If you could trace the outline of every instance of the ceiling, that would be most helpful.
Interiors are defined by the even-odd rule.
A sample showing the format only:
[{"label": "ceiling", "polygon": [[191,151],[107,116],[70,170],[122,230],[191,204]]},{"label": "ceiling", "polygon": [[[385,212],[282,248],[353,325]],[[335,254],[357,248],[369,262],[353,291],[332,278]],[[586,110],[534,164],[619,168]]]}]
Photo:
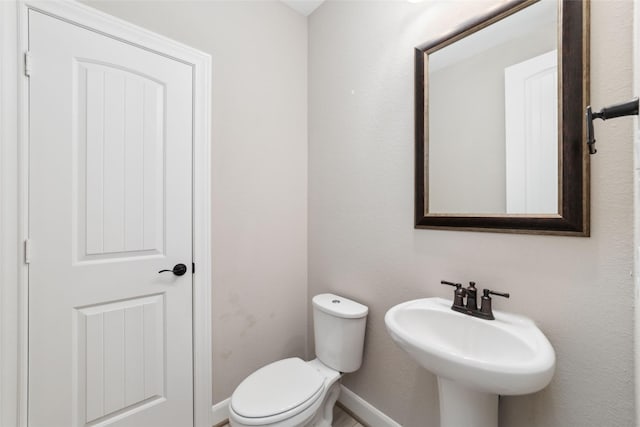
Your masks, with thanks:
[{"label": "ceiling", "polygon": [[326,0],[280,0],[285,4],[304,16],[308,16],[318,7]]}]

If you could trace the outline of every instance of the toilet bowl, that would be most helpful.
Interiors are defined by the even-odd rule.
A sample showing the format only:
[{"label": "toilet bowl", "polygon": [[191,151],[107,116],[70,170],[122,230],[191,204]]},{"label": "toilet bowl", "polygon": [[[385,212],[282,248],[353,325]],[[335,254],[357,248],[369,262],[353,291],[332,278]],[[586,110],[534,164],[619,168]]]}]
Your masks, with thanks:
[{"label": "toilet bowl", "polygon": [[318,359],[306,362],[299,358],[291,358],[278,361],[259,369],[244,380],[233,394],[229,407],[231,426],[266,426],[293,427],[311,425],[330,427],[331,419],[323,425],[320,421],[324,418],[324,412],[332,410],[339,393],[339,385],[340,373],[323,365]]},{"label": "toilet bowl", "polygon": [[314,333],[317,358],[306,362],[299,358],[282,359],[260,368],[243,380],[233,393],[229,405],[229,420],[232,427],[262,426],[267,427],[331,427],[334,406],[340,392],[340,380],[344,372],[353,372],[361,366],[366,318],[369,308],[354,301],[331,294],[321,294],[313,298]]}]

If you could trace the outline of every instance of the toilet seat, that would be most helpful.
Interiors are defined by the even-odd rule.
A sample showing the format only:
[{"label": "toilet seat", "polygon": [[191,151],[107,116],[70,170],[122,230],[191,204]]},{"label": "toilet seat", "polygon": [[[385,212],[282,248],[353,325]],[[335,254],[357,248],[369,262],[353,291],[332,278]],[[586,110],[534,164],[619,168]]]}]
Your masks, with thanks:
[{"label": "toilet seat", "polygon": [[323,395],[325,378],[319,371],[299,358],[290,358],[274,362],[256,371],[244,380],[237,388],[231,397],[230,408],[234,414],[244,425],[263,425],[270,424],[293,417],[310,407]]}]

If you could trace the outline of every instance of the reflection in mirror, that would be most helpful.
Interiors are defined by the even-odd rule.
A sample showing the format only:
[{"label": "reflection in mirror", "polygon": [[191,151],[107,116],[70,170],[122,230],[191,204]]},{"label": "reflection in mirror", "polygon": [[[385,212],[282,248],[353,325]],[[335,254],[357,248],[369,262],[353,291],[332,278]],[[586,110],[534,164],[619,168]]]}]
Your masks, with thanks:
[{"label": "reflection in mirror", "polygon": [[539,2],[432,53],[428,60],[429,162],[429,213],[475,213],[490,214],[513,213],[558,214],[557,75],[557,5],[555,0]]},{"label": "reflection in mirror", "polygon": [[583,144],[584,136],[583,114],[588,101],[588,0],[511,0],[488,14],[469,21],[459,28],[416,48],[416,227],[589,236],[589,159]]}]

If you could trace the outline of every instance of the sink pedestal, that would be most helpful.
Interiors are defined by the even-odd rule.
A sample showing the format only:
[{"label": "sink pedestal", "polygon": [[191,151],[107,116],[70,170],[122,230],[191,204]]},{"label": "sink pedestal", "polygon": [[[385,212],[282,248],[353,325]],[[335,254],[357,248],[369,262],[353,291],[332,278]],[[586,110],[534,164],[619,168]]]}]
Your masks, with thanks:
[{"label": "sink pedestal", "polygon": [[444,378],[438,377],[438,381],[440,408],[440,427],[498,427],[498,395],[471,389],[459,383]]}]

